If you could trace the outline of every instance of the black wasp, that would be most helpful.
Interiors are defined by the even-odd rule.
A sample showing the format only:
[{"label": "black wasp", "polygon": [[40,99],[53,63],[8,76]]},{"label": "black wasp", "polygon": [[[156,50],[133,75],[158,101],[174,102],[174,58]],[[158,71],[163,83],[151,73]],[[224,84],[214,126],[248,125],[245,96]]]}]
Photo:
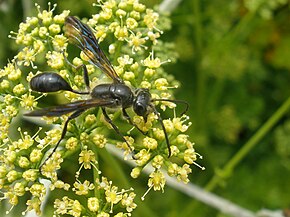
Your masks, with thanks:
[{"label": "black wasp", "polygon": [[64,27],[65,29],[65,34],[68,38],[69,42],[80,48],[88,58],[90,63],[94,65],[111,78],[114,82],[110,83],[100,84],[90,90],[90,82],[87,69],[85,65],[81,65],[84,75],[84,80],[87,90],[88,91],[80,92],[72,89],[72,87],[58,74],[50,72],[45,72],[37,75],[31,79],[30,84],[32,90],[45,93],[63,90],[70,91],[79,94],[89,94],[91,99],[81,100],[53,107],[45,108],[27,113],[26,116],[40,116],[57,117],[65,114],[72,113],[68,118],[64,124],[61,137],[54,148],[52,152],[47,159],[49,159],[55,151],[66,133],[69,121],[77,117],[88,109],[95,107],[100,107],[105,118],[105,119],[122,138],[127,145],[131,152],[133,152],[133,150],[117,127],[112,121],[106,112],[106,108],[111,108],[122,107],[122,112],[124,117],[141,132],[144,134],[132,121],[126,110],[128,108],[133,107],[134,112],[138,115],[143,117],[145,122],[147,121],[147,117],[150,112],[154,112],[157,116],[165,135],[165,139],[168,147],[169,157],[171,154],[170,145],[168,137],[161,117],[155,108],[153,104],[154,101],[165,101],[183,103],[187,106],[184,113],[188,110],[188,105],[185,101],[165,99],[152,99],[148,89],[139,88],[134,91],[128,86],[124,82],[118,75],[108,59],[100,47],[97,40],[89,26],[83,23],[77,18],[72,16],[68,16],[65,21]]}]

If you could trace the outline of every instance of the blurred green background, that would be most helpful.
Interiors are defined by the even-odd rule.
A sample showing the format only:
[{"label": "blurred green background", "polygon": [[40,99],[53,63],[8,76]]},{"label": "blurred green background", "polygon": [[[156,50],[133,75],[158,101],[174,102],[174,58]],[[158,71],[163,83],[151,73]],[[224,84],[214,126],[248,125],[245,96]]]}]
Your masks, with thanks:
[{"label": "blurred green background", "polygon": [[[189,115],[192,126],[189,133],[192,141],[196,142],[196,149],[205,158],[198,162],[207,168],[204,172],[195,167],[190,178],[191,182],[209,190],[245,208],[255,212],[263,208],[274,210],[279,209],[283,210],[290,207],[290,127],[289,112],[286,103],[284,112],[277,109],[290,97],[290,9],[289,1],[277,0],[236,0],[232,1],[220,0],[184,0],[171,12],[172,29],[164,34],[163,41],[174,42],[179,56],[178,61],[165,67],[167,71],[180,81],[181,85],[176,94],[176,98],[187,100],[190,105]],[[143,203],[142,208],[137,209],[134,216],[161,216],[171,217],[180,216],[184,217],[191,216],[226,216],[214,209],[182,194],[174,189],[166,186],[164,194],[151,191]],[[25,20],[26,16],[36,15],[35,1],[27,0],[1,0],[0,5],[0,63],[1,69],[17,52],[14,41],[8,38],[10,30],[17,31],[19,23]],[[89,17],[95,13],[92,0],[60,0],[51,3],[58,2],[57,12],[68,9],[72,14],[82,17]],[[128,180],[142,195],[147,189],[147,175],[135,180],[129,177],[130,167],[118,161],[120,169],[127,170]],[[110,170],[109,163],[104,162],[110,178],[118,185],[118,174]],[[153,7],[162,1],[142,1],[149,7]],[[47,8],[47,1],[37,1],[43,8]],[[265,125],[269,119],[273,121]]]}]

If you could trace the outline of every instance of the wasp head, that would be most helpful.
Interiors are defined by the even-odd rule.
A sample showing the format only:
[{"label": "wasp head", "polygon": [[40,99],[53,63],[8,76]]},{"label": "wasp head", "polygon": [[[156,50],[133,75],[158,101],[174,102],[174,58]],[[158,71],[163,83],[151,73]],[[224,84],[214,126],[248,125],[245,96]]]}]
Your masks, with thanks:
[{"label": "wasp head", "polygon": [[135,91],[136,96],[133,105],[133,109],[136,114],[143,117],[145,122],[147,122],[147,117],[149,113],[149,108],[151,104],[151,94],[150,94],[148,89],[142,88],[140,88]]}]

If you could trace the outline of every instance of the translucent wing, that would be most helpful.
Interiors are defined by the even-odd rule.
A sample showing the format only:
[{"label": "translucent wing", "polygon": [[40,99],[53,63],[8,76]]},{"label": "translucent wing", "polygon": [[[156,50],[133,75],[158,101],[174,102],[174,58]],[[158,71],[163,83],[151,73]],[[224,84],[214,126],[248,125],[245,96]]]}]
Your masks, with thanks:
[{"label": "translucent wing", "polygon": [[86,55],[89,59],[89,62],[97,67],[114,80],[114,82],[123,83],[122,79],[118,75],[114,69],[110,62],[104,53],[99,46],[98,42],[89,26],[81,22],[80,20],[73,16],[67,16],[65,22],[65,34],[69,39],[71,43],[79,47]]},{"label": "translucent wing", "polygon": [[93,107],[106,106],[110,106],[114,105],[115,101],[114,99],[110,100],[106,99],[91,99],[87,100],[82,100],[57,106],[45,108],[37,110],[35,110],[24,115],[27,116],[38,116],[57,117],[79,110],[85,110],[89,109]]}]

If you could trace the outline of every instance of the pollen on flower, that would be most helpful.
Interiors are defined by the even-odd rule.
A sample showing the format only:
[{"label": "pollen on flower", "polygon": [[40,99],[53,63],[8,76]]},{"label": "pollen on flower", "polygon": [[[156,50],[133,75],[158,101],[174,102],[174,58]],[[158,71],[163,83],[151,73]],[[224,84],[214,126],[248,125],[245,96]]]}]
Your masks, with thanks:
[{"label": "pollen on flower", "polygon": [[21,173],[16,172],[18,171],[12,170],[8,172],[6,177],[7,177],[8,182],[12,182],[11,183],[18,179],[20,174]]},{"label": "pollen on flower", "polygon": [[144,17],[144,22],[147,26],[149,30],[151,30],[155,28],[156,29],[157,22],[159,17],[159,14],[155,12],[151,9],[146,9],[146,15]]},{"label": "pollen on flower", "polygon": [[132,212],[137,206],[136,202],[135,204],[134,201],[136,194],[133,192],[128,193],[130,194],[126,193],[124,194],[121,201],[121,204],[127,208],[125,209],[129,212]]},{"label": "pollen on flower", "polygon": [[174,125],[172,121],[168,119],[164,120],[163,121],[164,125],[167,133],[172,133],[174,130]]},{"label": "pollen on flower", "polygon": [[140,85],[141,89],[142,88],[150,89],[151,87],[151,83],[147,81],[142,81]]},{"label": "pollen on flower", "polygon": [[155,80],[154,84],[157,90],[167,90],[168,86],[168,82],[167,79],[163,78],[158,78],[160,79]]},{"label": "pollen on flower", "polygon": [[191,172],[191,169],[189,165],[188,164],[184,164],[183,166],[178,168],[178,171],[177,180],[184,182],[185,184],[189,182],[190,180],[188,178],[188,174],[192,173]]},{"label": "pollen on flower", "polygon": [[38,33],[39,37],[44,38],[48,36],[49,35],[48,30],[46,27],[40,27]]},{"label": "pollen on flower", "polygon": [[132,51],[133,55],[135,52],[136,50],[136,52],[141,50],[142,48],[146,50],[148,48],[143,44],[145,44],[147,39],[149,38],[146,37],[142,38],[142,34],[141,32],[137,32],[136,36],[132,31],[132,34],[129,36],[128,43],[129,46],[132,47]]},{"label": "pollen on flower", "polygon": [[23,212],[22,215],[26,215],[24,214],[28,211],[34,210],[37,215],[40,216],[41,214],[41,210],[40,208],[42,201],[41,199],[37,197],[33,197],[33,198],[29,200],[28,199],[26,203],[27,207],[26,211]]}]

